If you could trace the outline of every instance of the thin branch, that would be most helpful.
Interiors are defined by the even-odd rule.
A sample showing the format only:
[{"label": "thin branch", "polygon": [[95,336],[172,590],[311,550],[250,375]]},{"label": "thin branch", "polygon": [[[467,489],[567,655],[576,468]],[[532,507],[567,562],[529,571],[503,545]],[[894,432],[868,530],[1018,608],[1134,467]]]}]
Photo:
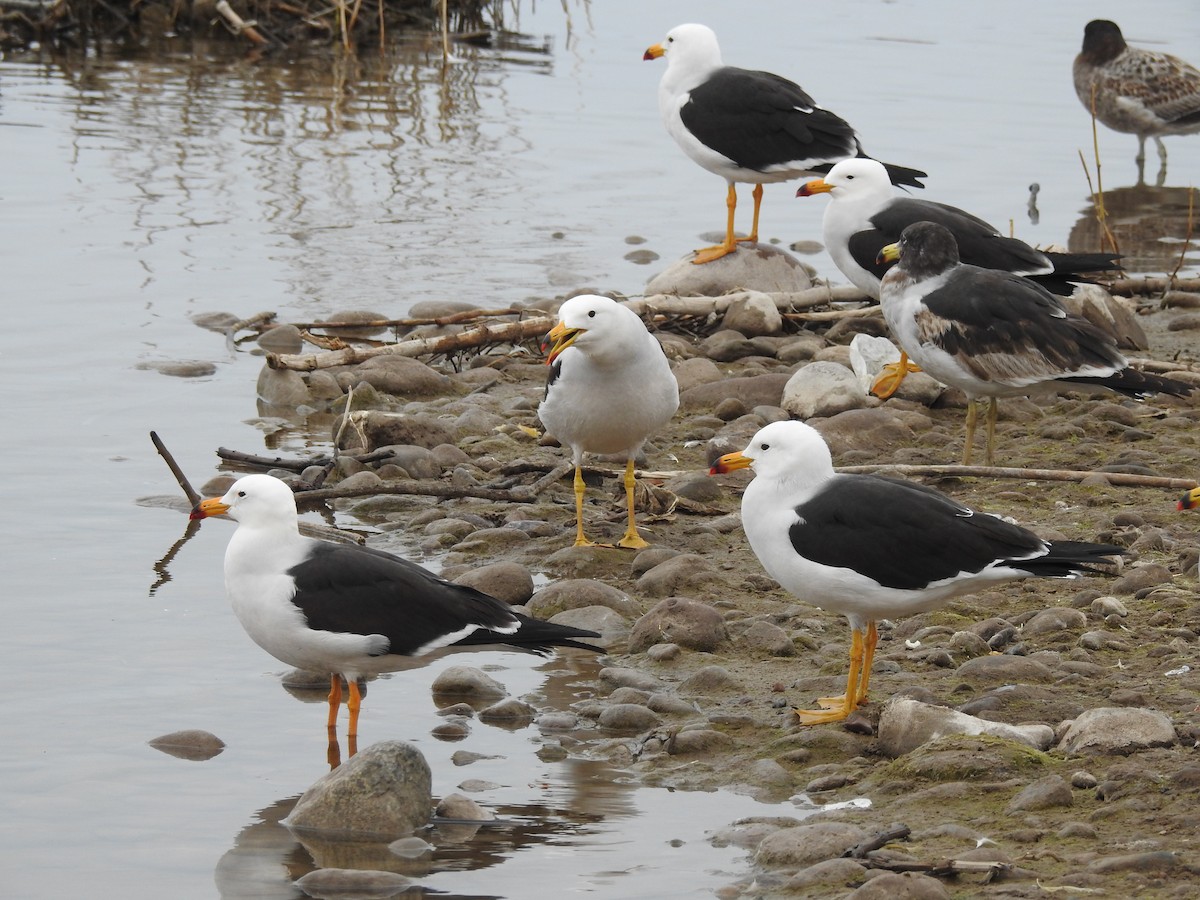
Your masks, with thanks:
[{"label": "thin branch", "polygon": [[1112,472],[1016,468],[983,466],[943,465],[882,464],[838,467],[839,473],[854,474],[886,473],[913,476],[948,476],[1038,480],[1049,481],[1080,482],[1089,477],[1101,476],[1112,486],[1140,487],[1167,489],[1189,489],[1198,485],[1196,479]]},{"label": "thin branch", "polygon": [[192,507],[196,506],[201,500],[199,493],[194,489],[156,432],[150,431],[150,437],[157,451],[164,460],[180,486]]}]

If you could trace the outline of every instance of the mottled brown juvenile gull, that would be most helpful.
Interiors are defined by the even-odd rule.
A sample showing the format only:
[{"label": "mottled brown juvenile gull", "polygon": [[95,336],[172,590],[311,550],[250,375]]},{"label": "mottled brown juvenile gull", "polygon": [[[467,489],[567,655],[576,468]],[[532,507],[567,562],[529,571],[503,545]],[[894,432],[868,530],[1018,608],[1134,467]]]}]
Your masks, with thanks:
[{"label": "mottled brown juvenile gull", "polygon": [[[844,159],[866,156],[853,128],[839,116],[817,104],[800,86],[778,75],[724,65],[715,32],[702,24],[683,24],[672,29],[662,43],[653,45],[644,52],[645,61],[665,57],[667,65],[658,88],[659,109],[668,133],[692,161],[728,181],[726,237],[722,244],[698,250],[692,262],[700,265],[733,253],[739,241],[757,241],[763,185],[827,171],[830,165]],[[755,183],[752,228],[747,238],[734,238],[736,183]],[[925,173],[918,170],[885,164],[893,183],[918,187]]]},{"label": "mottled brown juvenile gull", "polygon": [[1124,551],[1115,546],[1067,541],[1045,541],[1030,531],[991,515],[978,513],[928,487],[913,482],[872,475],[836,474],[829,449],[819,432],[802,422],[783,420],[760,429],[744,450],[722,456],[711,469],[712,475],[749,467],[755,472],[742,498],[742,523],[751,548],[768,574],[803,602],[846,616],[851,628],[850,668],[844,695],[819,699],[820,710],[795,709],[802,725],[841,721],[867,699],[879,621],[937,609],[953,598],[999,583],[1030,577],[1073,578],[1093,570],[1091,565]]},{"label": "mottled brown juvenile gull", "polygon": [[1200,133],[1200,70],[1171,54],[1128,46],[1117,23],[1097,18],[1085,26],[1082,48],[1073,65],[1074,86],[1080,101],[1103,124],[1116,132],[1136,134],[1138,138],[1137,164],[1140,178],[1144,164],[1146,138],[1153,137],[1161,163],[1160,175],[1165,176],[1167,152],[1161,136]]}]

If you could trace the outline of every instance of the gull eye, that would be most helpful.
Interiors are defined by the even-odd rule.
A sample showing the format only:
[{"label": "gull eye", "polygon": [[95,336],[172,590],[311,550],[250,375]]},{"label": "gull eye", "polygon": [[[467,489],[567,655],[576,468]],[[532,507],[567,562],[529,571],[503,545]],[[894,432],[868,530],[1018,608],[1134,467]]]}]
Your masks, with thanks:
[{"label": "gull eye", "polygon": [[243,497],[243,499],[246,495],[246,492],[244,490],[238,492],[238,497]]},{"label": "gull eye", "polygon": [[589,318],[594,318],[596,315],[596,311],[594,310],[589,310],[588,315]]},{"label": "gull eye", "polygon": [[847,180],[852,180],[856,177],[852,174],[848,174],[845,176]]},{"label": "gull eye", "polygon": [[770,445],[767,443],[762,443],[760,446],[760,450],[765,451],[769,450]]}]

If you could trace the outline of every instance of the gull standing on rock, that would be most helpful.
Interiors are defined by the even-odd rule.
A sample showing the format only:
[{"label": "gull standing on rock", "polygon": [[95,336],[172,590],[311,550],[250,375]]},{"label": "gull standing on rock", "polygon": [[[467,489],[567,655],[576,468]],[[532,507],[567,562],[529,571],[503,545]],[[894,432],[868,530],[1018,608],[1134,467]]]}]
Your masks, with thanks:
[{"label": "gull standing on rock", "polygon": [[544,398],[537,412],[548,433],[573,452],[577,527],[575,546],[591,546],[583,530],[584,483],[581,468],[585,453],[625,454],[627,461],[624,479],[629,523],[617,546],[637,549],[648,545],[635,526],[635,459],[647,439],[673,417],[679,405],[678,385],[661,345],[647,330],[641,319],[631,310],[609,298],[596,295],[580,295],[565,301],[559,309],[559,320],[547,337],[552,343],[547,362],[550,367]]},{"label": "gull standing on rock", "polygon": [[1004,582],[1035,576],[1069,578],[1096,571],[1090,566],[1125,551],[1116,546],[1066,541],[1047,542],[1032,532],[992,515],[978,513],[930,488],[914,482],[877,476],[835,473],[827,444],[816,429],[798,421],[781,421],[762,428],[744,450],[720,457],[710,471],[715,475],[749,467],[755,472],[742,498],[742,524],[751,548],[767,573],[801,601],[846,616],[852,629],[849,675],[844,695],[819,699],[820,710],[794,710],[803,725],[841,721],[867,700],[873,658],[878,640],[877,621],[938,609],[953,598]]},{"label": "gull standing on rock", "polygon": [[[659,109],[668,133],[695,163],[727,180],[727,225],[724,243],[697,251],[693,264],[707,263],[733,252],[740,241],[757,242],[763,184],[785,181],[826,171],[836,161],[865,155],[854,129],[837,115],[821,107],[795,83],[772,73],[724,66],[715,32],[701,24],[683,24],[673,28],[662,42],[645,50],[644,61],[665,57],[667,65],[658,88]],[[749,236],[735,239],[736,183],[755,183],[753,219]],[[898,184],[920,187],[924,171],[886,164],[890,178]]]}]

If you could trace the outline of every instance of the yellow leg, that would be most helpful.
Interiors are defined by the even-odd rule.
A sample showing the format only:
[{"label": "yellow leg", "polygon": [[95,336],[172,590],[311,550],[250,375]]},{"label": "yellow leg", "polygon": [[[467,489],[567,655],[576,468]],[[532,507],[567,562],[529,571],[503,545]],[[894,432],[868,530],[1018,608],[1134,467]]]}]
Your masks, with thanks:
[{"label": "yellow leg", "polygon": [[575,546],[593,546],[592,542],[587,539],[584,533],[583,520],[583,508],[586,486],[582,474],[581,467],[577,465],[575,469],[574,481],[573,483],[576,502],[577,530]]},{"label": "yellow leg", "polygon": [[994,446],[995,428],[998,412],[998,400],[994,397],[989,398],[988,409],[986,419],[986,452],[985,459],[988,466],[994,465]]},{"label": "yellow leg", "polygon": [[696,251],[692,263],[697,265],[710,262],[729,254],[736,249],[736,242],[734,236],[734,226],[737,198],[735,185],[730,182],[727,194],[727,227],[725,240],[722,244],[712,246]]},{"label": "yellow leg", "polygon": [[972,456],[973,448],[974,436],[977,418],[977,409],[975,400],[969,397],[968,402],[966,425],[966,431],[962,461],[962,465],[970,465]]},{"label": "yellow leg", "polygon": [[878,642],[878,633],[875,621],[869,621],[867,628],[864,644],[864,656],[858,694],[856,701],[856,707],[864,704],[867,700],[873,660]]},{"label": "yellow leg", "polygon": [[898,362],[884,365],[880,373],[872,385],[870,392],[881,399],[887,399],[895,393],[909,372],[921,372],[920,367],[909,361],[906,353],[902,350]]},{"label": "yellow leg", "polygon": [[625,533],[618,543],[619,547],[630,549],[641,549],[650,545],[638,533],[635,523],[635,470],[634,461],[631,457],[627,462],[624,480],[626,492],[628,516],[628,523]]},{"label": "yellow leg", "polygon": [[[839,707],[816,710],[793,709],[801,725],[813,725],[841,721],[847,718],[856,706],[855,698],[859,695],[859,687],[864,659],[864,640],[862,631],[856,628],[852,632],[852,640],[850,652],[850,667],[845,694],[841,697],[842,703]],[[837,698],[825,698],[831,701]]]},{"label": "yellow leg", "polygon": [[753,210],[752,229],[748,237],[735,239],[736,242],[757,242],[758,236],[758,228],[761,203],[763,195],[763,188],[762,184],[757,184],[753,190],[752,195],[754,202]]}]

